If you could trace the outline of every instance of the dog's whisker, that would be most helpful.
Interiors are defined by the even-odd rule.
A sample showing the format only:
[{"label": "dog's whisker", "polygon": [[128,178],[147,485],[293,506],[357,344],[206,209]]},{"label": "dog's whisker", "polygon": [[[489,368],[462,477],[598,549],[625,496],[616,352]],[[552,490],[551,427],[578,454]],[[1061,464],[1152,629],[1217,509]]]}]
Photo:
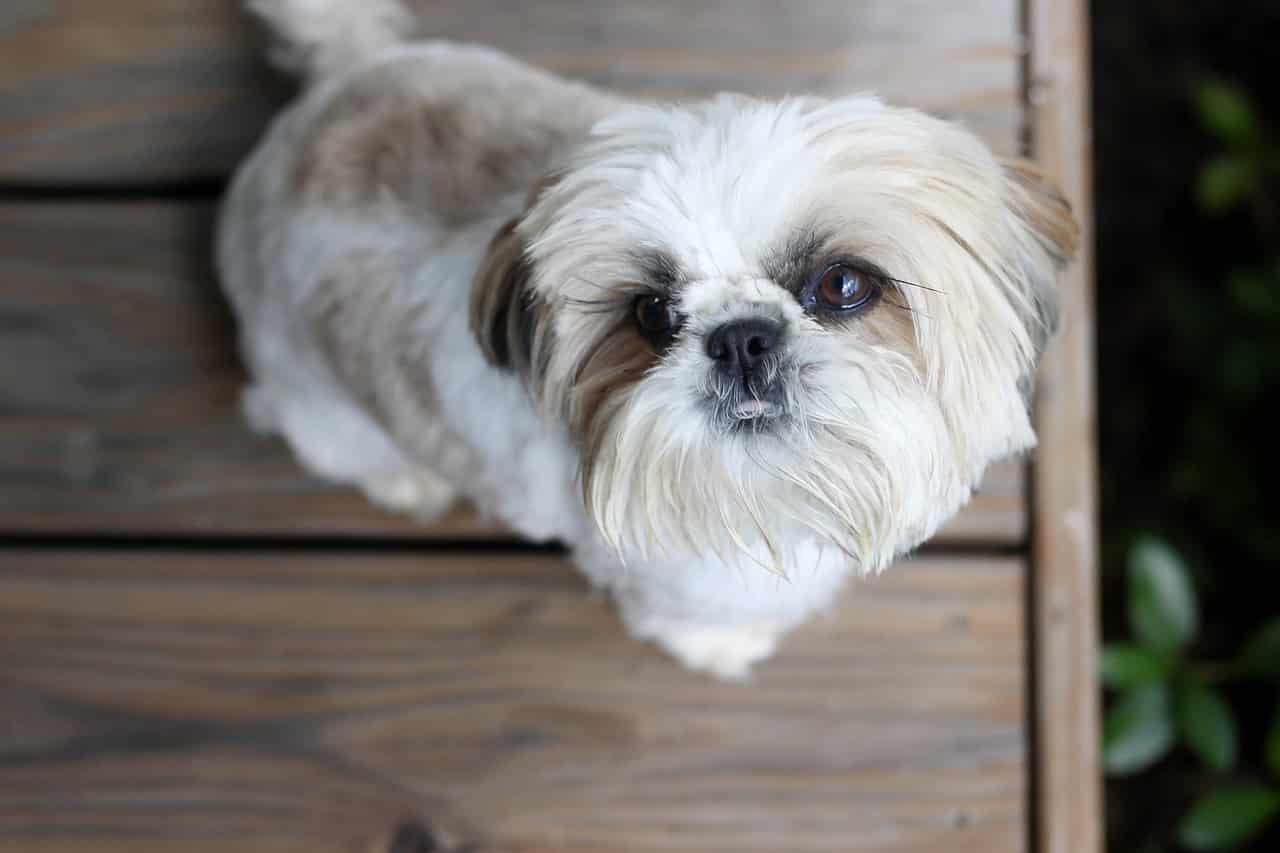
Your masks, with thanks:
[{"label": "dog's whisker", "polygon": [[909,286],[924,290],[941,295],[948,295],[945,291],[941,290],[921,284],[891,277],[886,277],[887,280],[900,285]]}]

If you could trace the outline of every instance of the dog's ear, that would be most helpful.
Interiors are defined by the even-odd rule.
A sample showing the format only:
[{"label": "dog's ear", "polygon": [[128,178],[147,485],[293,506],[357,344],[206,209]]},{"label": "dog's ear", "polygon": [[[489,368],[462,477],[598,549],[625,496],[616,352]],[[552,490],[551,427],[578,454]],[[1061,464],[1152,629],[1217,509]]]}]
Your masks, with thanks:
[{"label": "dog's ear", "polygon": [[1037,354],[1041,353],[1048,339],[1057,329],[1059,303],[1057,275],[1074,258],[1081,233],[1067,200],[1037,164],[1021,158],[1003,158],[1000,162],[1004,173],[1006,203],[1014,218],[1020,247],[1016,261],[1026,289],[1028,323]]},{"label": "dog's ear", "polygon": [[524,245],[516,229],[519,219],[512,219],[495,235],[477,272],[470,299],[470,327],[487,361],[495,367],[516,372],[531,386],[536,385],[545,371],[552,343],[551,310],[545,300],[535,295],[530,288],[530,266],[524,252]]},{"label": "dog's ear", "polygon": [[[523,214],[507,222],[494,236],[478,269],[472,286],[469,314],[470,327],[487,361],[494,367],[516,371],[528,382],[541,376],[553,342],[550,306],[532,292],[530,262],[527,257],[525,242],[518,228]],[[526,212],[556,180],[555,176],[546,176],[537,182],[526,197]]]},{"label": "dog's ear", "polygon": [[516,232],[517,218],[506,223],[493,238],[479,267],[472,287],[469,316],[471,329],[487,361],[495,367],[518,370],[530,361],[532,353],[532,325],[526,317],[530,309],[529,267],[524,255],[524,243]]},{"label": "dog's ear", "polygon": [[1067,264],[1075,254],[1080,236],[1079,227],[1072,213],[1070,204],[1052,181],[1036,163],[1022,158],[1003,158],[1001,162],[1007,182],[1009,206],[1031,232],[1059,269]]}]

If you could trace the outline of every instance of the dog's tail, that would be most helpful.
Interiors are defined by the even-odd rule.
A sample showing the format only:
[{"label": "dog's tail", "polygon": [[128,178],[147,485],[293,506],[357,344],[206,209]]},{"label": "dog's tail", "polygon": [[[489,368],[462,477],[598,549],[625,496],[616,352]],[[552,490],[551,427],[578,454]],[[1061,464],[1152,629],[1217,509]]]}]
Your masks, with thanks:
[{"label": "dog's tail", "polygon": [[314,80],[337,73],[384,49],[402,41],[414,26],[414,15],[397,0],[246,0],[247,9],[262,20],[270,31],[274,42],[270,55],[273,62],[282,68]]}]

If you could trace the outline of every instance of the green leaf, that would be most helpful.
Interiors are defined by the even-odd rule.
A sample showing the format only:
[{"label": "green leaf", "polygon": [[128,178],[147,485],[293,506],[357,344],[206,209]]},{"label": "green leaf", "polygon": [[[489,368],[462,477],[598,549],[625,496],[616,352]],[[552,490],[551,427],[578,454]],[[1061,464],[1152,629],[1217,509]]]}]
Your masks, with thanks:
[{"label": "green leaf", "polygon": [[1237,734],[1235,722],[1229,705],[1218,691],[1201,685],[1189,684],[1179,691],[1176,713],[1178,725],[1184,740],[1206,766],[1217,772],[1225,772],[1234,766],[1237,755]]},{"label": "green leaf", "polygon": [[1180,556],[1166,543],[1151,536],[1140,536],[1130,549],[1128,563],[1128,603],[1130,627],[1138,641],[1149,650],[1166,655],[1181,651],[1194,637],[1198,628],[1198,607],[1187,569]]},{"label": "green leaf", "polygon": [[1267,277],[1264,271],[1246,270],[1235,270],[1229,274],[1227,282],[1228,289],[1237,308],[1243,312],[1269,318],[1280,312],[1280,290]]},{"label": "green leaf", "polygon": [[1256,138],[1258,128],[1255,112],[1248,97],[1237,87],[1224,81],[1211,79],[1202,82],[1197,88],[1195,100],[1202,121],[1206,127],[1221,139],[1229,143],[1244,143]]},{"label": "green leaf", "polygon": [[1239,658],[1241,669],[1255,676],[1270,678],[1280,677],[1280,617],[1277,617],[1255,632],[1245,644]]},{"label": "green leaf", "polygon": [[1169,676],[1170,667],[1167,660],[1142,647],[1132,644],[1110,644],[1103,648],[1100,663],[1101,678],[1104,684],[1114,689],[1122,689],[1165,680]]},{"label": "green leaf", "polygon": [[1204,165],[1197,179],[1196,193],[1201,207],[1209,213],[1218,214],[1227,212],[1247,197],[1258,184],[1258,171],[1255,163],[1242,157],[1231,155],[1222,155],[1212,159]]},{"label": "green leaf", "polygon": [[1104,724],[1103,758],[1106,771],[1112,775],[1126,775],[1138,772],[1152,765],[1166,754],[1174,740],[1174,728],[1170,713],[1168,691],[1164,684],[1151,684],[1133,688],[1125,692],[1107,714]]},{"label": "green leaf", "polygon": [[1222,787],[1211,792],[1196,803],[1178,826],[1178,838],[1183,846],[1194,851],[1208,851],[1224,849],[1240,844],[1259,832],[1280,813],[1280,791],[1256,784],[1245,783]]}]

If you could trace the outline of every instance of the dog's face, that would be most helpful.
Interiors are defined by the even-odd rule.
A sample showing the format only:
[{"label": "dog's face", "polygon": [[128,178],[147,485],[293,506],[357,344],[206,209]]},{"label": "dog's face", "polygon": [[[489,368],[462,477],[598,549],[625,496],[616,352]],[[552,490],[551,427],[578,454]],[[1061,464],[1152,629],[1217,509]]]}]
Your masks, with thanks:
[{"label": "dog's face", "polygon": [[1053,277],[1073,250],[1076,231],[1067,206],[1026,164],[1000,163],[973,135],[945,122],[869,99],[760,101],[725,96],[693,108],[631,108],[602,122],[568,165],[541,188],[523,217],[496,238],[477,282],[472,319],[482,345],[493,361],[520,370],[546,412],[561,420],[579,443],[585,504],[606,539],[627,558],[748,551],[771,568],[786,569],[789,544],[814,536],[846,551],[863,571],[876,570],[929,535],[966,500],[989,461],[1033,445],[1027,399],[1036,361],[1054,322]]}]

